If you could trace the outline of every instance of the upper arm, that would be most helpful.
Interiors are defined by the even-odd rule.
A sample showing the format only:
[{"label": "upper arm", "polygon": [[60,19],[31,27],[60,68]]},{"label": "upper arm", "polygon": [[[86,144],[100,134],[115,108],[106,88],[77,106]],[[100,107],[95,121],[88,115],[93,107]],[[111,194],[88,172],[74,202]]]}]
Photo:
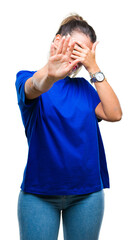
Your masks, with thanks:
[{"label": "upper arm", "polygon": [[99,96],[97,91],[87,80],[88,87],[89,85],[90,93],[92,98],[93,108],[95,112],[95,114],[97,118],[98,122],[103,121],[101,120],[110,121],[106,116],[104,112],[100,97]]},{"label": "upper arm", "polygon": [[30,136],[32,130],[36,120],[39,107],[40,100],[41,96],[36,97],[31,99],[26,98],[25,88],[25,84],[28,87],[25,83],[33,76],[34,72],[35,71],[30,71],[22,70],[24,71],[19,71],[16,75],[16,80],[15,84],[17,95],[18,104],[20,109],[21,113],[22,120],[25,128],[26,135],[29,136]]},{"label": "upper arm", "polygon": [[36,93],[32,86],[31,85],[31,78],[33,75],[35,71],[29,71],[21,70],[23,71],[19,71],[16,75],[16,80],[15,84],[17,93],[18,103],[20,106],[29,107],[33,106],[34,105],[38,102],[40,93],[39,95],[36,95]]},{"label": "upper arm", "polygon": [[101,101],[97,92],[95,88],[87,81],[88,86],[90,91],[90,96],[92,100],[92,105],[93,109],[95,112],[95,114],[97,118],[98,122],[102,121],[102,119],[106,119],[106,116],[105,116],[102,108]]},{"label": "upper arm", "polygon": [[104,112],[103,107],[101,102],[100,102],[95,109],[95,113],[97,117],[97,118],[102,119],[108,121],[109,121]]}]

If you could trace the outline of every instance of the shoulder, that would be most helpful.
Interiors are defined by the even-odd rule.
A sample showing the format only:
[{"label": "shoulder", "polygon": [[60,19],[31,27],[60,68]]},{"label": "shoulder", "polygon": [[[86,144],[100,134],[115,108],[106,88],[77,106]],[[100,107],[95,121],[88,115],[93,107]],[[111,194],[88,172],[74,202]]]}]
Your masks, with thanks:
[{"label": "shoulder", "polygon": [[85,87],[86,85],[86,89],[87,87],[91,92],[95,92],[96,90],[88,80],[82,77],[80,79],[82,82]]},{"label": "shoulder", "polygon": [[16,75],[15,85],[17,86],[23,83],[29,78],[32,76],[33,76],[33,75],[36,71],[25,70],[21,70],[17,72]]},{"label": "shoulder", "polygon": [[16,73],[16,77],[18,77],[22,75],[30,75],[35,73],[36,71],[25,70],[21,70]]},{"label": "shoulder", "polygon": [[75,80],[78,80],[76,81],[86,86],[87,86],[91,83],[87,82],[89,81],[82,77],[75,77]]}]

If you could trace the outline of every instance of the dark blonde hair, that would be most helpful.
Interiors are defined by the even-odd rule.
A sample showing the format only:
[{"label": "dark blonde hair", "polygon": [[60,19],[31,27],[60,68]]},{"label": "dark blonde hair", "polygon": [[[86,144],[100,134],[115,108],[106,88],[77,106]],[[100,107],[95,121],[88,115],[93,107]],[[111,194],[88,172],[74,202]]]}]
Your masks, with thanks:
[{"label": "dark blonde hair", "polygon": [[89,36],[90,39],[93,44],[95,42],[97,37],[96,36],[94,29],[79,15],[75,13],[72,13],[61,22],[59,29],[56,34],[56,35],[59,34],[63,36],[67,36],[65,35],[70,34],[74,31],[77,31],[83,33],[87,36]]}]

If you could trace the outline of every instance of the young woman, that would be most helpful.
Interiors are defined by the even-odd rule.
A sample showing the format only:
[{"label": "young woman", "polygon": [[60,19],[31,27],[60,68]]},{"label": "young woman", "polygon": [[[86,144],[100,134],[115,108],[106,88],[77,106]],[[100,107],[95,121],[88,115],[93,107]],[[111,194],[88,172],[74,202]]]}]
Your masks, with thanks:
[{"label": "young woman", "polygon": [[[99,234],[104,212],[104,188],[109,188],[109,178],[104,148],[98,122],[104,120],[112,122],[121,120],[122,112],[118,98],[113,90],[96,62],[95,53],[97,44],[95,31],[81,16],[72,14],[63,21],[51,45],[49,58],[47,63],[44,67],[37,71],[29,71],[23,70],[18,72],[16,76],[16,86],[18,103],[21,113],[29,148],[27,162],[24,173],[18,200],[18,216],[20,236],[20,240],[57,240],[60,223],[60,216],[62,211],[64,240],[98,240]],[[83,65],[89,73],[91,83],[84,78],[74,76]],[[95,89],[91,84],[95,84]]]}]

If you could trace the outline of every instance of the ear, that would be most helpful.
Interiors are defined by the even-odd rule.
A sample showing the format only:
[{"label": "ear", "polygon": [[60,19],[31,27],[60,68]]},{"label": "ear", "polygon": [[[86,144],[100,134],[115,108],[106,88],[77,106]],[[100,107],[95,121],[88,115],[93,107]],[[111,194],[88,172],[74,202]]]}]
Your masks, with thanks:
[{"label": "ear", "polygon": [[53,40],[55,48],[57,48],[60,40],[61,39],[61,35],[59,34],[58,33],[55,37],[54,42]]}]

